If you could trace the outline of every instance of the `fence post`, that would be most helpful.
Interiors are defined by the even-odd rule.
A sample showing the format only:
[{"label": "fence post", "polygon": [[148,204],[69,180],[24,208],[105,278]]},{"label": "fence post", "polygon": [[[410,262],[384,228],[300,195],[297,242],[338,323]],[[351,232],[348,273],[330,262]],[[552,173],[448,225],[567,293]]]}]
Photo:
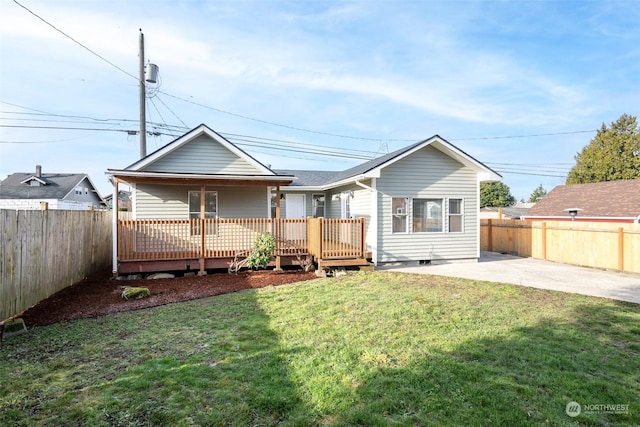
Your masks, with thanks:
[{"label": "fence post", "polygon": [[360,241],[361,249],[361,258],[365,259],[366,255],[366,246],[365,231],[366,233],[365,226],[365,218],[361,216],[360,221],[360,231],[361,243]]},{"label": "fence post", "polygon": [[492,236],[492,219],[488,219],[487,226],[488,226],[487,235],[487,251],[491,252],[493,251]]},{"label": "fence post", "polygon": [[620,271],[624,271],[624,228],[620,227],[618,229],[618,268]]},{"label": "fence post", "polygon": [[545,261],[547,259],[547,255],[546,250],[547,246],[546,242],[547,238],[547,227],[546,222],[542,222],[542,257]]}]

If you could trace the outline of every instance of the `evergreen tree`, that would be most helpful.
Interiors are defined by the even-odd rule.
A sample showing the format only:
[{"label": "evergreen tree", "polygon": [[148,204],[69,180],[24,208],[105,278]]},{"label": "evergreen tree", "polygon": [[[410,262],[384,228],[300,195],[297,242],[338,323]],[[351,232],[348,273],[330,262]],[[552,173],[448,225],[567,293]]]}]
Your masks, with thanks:
[{"label": "evergreen tree", "polygon": [[533,203],[538,202],[541,198],[547,194],[547,192],[543,187],[541,183],[537,188],[533,191],[528,200],[528,202]]},{"label": "evergreen tree", "polygon": [[487,183],[481,183],[480,190],[480,207],[505,207],[513,205],[516,201],[515,197],[510,192],[510,188],[505,184],[501,182],[491,182]]},{"label": "evergreen tree", "polygon": [[575,156],[576,164],[569,172],[566,182],[568,184],[597,182],[627,179],[640,179],[640,129],[636,117],[624,114],[616,122],[612,122],[610,129],[603,123],[597,134],[583,150]]}]

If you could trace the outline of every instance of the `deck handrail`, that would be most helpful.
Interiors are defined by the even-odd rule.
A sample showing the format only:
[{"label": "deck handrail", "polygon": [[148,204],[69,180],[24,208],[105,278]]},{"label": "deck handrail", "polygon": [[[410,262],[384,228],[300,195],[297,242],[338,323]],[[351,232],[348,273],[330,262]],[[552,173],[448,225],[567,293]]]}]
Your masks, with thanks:
[{"label": "deck handrail", "polygon": [[257,235],[268,231],[276,237],[276,249],[273,256],[309,254],[319,259],[334,259],[365,258],[365,219],[339,219],[319,218],[297,219],[243,218],[229,219],[122,219],[118,221],[118,260],[124,261],[163,260],[198,258],[222,258],[233,257],[240,251],[251,251]]}]

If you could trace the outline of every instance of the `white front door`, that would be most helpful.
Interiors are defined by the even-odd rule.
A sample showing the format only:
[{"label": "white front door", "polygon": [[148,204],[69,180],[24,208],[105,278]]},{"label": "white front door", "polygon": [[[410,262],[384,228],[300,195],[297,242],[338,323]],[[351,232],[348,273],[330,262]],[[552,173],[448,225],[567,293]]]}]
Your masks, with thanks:
[{"label": "white front door", "polygon": [[305,218],[305,194],[286,194],[286,200],[285,217],[289,219],[296,218]]}]

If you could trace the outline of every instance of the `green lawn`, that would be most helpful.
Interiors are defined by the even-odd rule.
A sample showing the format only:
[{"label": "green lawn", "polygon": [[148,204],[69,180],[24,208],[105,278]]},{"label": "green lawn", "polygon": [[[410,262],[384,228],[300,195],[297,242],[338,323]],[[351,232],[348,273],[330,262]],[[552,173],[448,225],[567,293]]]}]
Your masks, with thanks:
[{"label": "green lawn", "polygon": [[[0,350],[0,426],[46,425],[50,426],[225,425],[360,425],[375,426],[398,425],[640,425],[640,306],[607,300],[514,286],[439,277],[375,272],[242,292],[163,307],[30,329],[29,334],[8,339]],[[581,403],[584,413],[570,418],[564,410],[569,401]],[[607,413],[594,405],[630,405],[625,413]]]}]

